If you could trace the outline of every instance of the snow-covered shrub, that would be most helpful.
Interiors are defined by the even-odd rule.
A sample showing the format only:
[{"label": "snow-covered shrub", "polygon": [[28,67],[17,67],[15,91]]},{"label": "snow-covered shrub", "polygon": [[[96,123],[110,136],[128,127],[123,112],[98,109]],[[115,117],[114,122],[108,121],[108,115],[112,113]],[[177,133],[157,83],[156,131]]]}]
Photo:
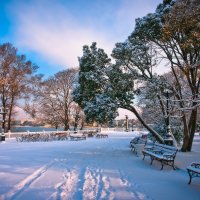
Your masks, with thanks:
[{"label": "snow-covered shrub", "polygon": [[[183,128],[179,120],[175,119],[172,119],[170,123],[171,131],[179,145],[183,138]],[[167,127],[165,123],[163,122],[165,121],[160,121],[156,123],[155,123],[153,127],[164,139],[167,133]]]}]

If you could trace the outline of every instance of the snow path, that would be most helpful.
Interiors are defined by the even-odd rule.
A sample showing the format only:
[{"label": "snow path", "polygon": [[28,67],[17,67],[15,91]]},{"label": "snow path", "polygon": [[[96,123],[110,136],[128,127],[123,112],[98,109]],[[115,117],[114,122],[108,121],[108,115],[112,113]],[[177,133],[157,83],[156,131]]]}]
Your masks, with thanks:
[{"label": "snow path", "polygon": [[197,159],[200,156],[199,143],[195,147],[195,152],[187,154],[179,153],[176,162],[179,169],[175,171],[166,166],[161,172],[159,163],[150,164],[150,160],[146,159],[143,161],[141,157],[136,156],[129,150],[129,143],[133,135],[123,133],[121,134],[115,134],[103,139],[89,138],[85,141],[63,141],[27,143],[17,143],[14,141],[10,141],[0,144],[0,200],[95,200],[139,200],[180,199],[184,200],[188,199],[199,200],[200,193],[199,180],[197,179],[189,186],[187,185],[188,177],[185,167],[188,164],[186,159],[194,160],[195,155]]},{"label": "snow path", "polygon": [[[82,199],[86,200],[99,199],[109,199],[109,200],[117,198],[122,200],[124,196],[127,199],[147,199],[143,193],[137,192],[134,195],[135,188],[121,175],[119,170],[113,171],[104,171],[101,169],[90,169],[88,166],[85,170],[83,181],[80,187],[83,192]],[[57,159],[52,162],[42,167],[26,178],[13,187],[9,192],[1,196],[0,195],[0,199],[5,200],[26,199],[27,194],[31,194],[31,190],[33,189],[34,185],[41,185],[43,177],[47,177],[53,167],[63,166],[63,161]],[[66,169],[59,175],[62,176],[62,180],[54,185],[54,192],[46,199],[51,200],[57,200],[74,199],[73,197],[78,181],[81,181],[81,179],[78,179],[78,171],[74,169],[70,170]],[[120,187],[119,193],[116,191],[115,187]]]},{"label": "snow path", "polygon": [[55,163],[53,162],[50,163],[42,167],[26,178],[18,183],[18,184],[13,187],[14,188],[9,191],[9,192],[4,195],[0,196],[0,199],[5,200],[3,199],[8,199],[12,200],[17,198],[20,194],[28,188],[29,188],[32,183],[38,179],[46,172],[48,168],[52,166]]}]

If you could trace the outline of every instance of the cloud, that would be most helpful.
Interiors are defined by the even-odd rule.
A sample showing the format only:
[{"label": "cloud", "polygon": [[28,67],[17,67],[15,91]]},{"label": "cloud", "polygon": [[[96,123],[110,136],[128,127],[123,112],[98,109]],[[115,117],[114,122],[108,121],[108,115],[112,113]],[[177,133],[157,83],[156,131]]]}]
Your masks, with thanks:
[{"label": "cloud", "polygon": [[15,37],[16,45],[21,48],[25,49],[29,51],[37,52],[39,54],[51,63],[55,64],[69,67],[73,67],[78,66],[78,56],[81,56],[82,52],[82,46],[86,44],[90,45],[93,41],[97,42],[98,47],[103,48],[106,52],[111,53],[113,47],[115,42],[107,38],[106,34],[98,30],[94,27],[90,26],[84,26],[72,16],[71,16],[69,12],[63,8],[61,4],[57,3],[58,4],[49,4],[44,10],[44,5],[40,4],[28,5],[21,4],[17,5],[16,4],[17,8],[14,13],[16,22],[14,27],[15,33]]},{"label": "cloud", "polygon": [[74,67],[78,66],[78,56],[82,56],[82,46],[86,44],[90,45],[93,41],[97,42],[97,46],[104,49],[109,54],[110,54],[116,42],[123,42],[132,31],[134,26],[134,22],[135,18],[142,16],[149,12],[153,11],[160,0],[133,0],[116,0],[112,1],[102,0],[97,1],[89,0],[85,1],[81,0],[68,1],[54,0],[50,1],[44,0],[32,0],[28,1],[24,0],[13,0],[10,5],[10,13],[12,13],[12,20],[14,24],[12,32],[16,46],[20,49],[24,49],[25,52],[29,51],[41,56],[41,60],[45,60],[51,65],[67,67]]}]

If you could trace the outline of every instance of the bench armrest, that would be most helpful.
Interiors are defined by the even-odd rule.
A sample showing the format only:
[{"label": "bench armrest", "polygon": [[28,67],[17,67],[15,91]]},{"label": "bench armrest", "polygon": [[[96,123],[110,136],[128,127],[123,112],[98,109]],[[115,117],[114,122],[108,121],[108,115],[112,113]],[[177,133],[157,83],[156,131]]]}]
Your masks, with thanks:
[{"label": "bench armrest", "polygon": [[172,154],[164,153],[163,156],[164,157],[168,159],[172,158],[172,160],[175,156],[175,154]]},{"label": "bench armrest", "polygon": [[191,166],[196,168],[200,168],[200,163],[198,162],[194,162],[190,164],[192,165]]}]

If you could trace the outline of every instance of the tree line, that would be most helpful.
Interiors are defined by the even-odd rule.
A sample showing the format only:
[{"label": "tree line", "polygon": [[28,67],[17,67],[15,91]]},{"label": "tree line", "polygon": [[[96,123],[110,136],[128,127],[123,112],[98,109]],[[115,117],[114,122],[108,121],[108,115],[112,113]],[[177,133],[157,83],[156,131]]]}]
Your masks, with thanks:
[{"label": "tree line", "polygon": [[59,72],[47,79],[43,79],[43,75],[37,74],[38,66],[26,59],[25,55],[19,55],[17,50],[11,43],[6,43],[1,45],[0,46],[0,102],[2,118],[1,122],[3,131],[7,132],[7,131],[11,130],[11,125],[16,113],[16,107],[20,108],[30,115],[33,119],[37,119],[44,124],[48,124],[57,128],[60,126],[64,127],[64,130],[68,130],[70,125],[72,125],[76,128],[78,124],[82,127],[84,123],[84,114],[78,105],[73,101],[71,93],[77,80],[77,69],[67,69]]}]

